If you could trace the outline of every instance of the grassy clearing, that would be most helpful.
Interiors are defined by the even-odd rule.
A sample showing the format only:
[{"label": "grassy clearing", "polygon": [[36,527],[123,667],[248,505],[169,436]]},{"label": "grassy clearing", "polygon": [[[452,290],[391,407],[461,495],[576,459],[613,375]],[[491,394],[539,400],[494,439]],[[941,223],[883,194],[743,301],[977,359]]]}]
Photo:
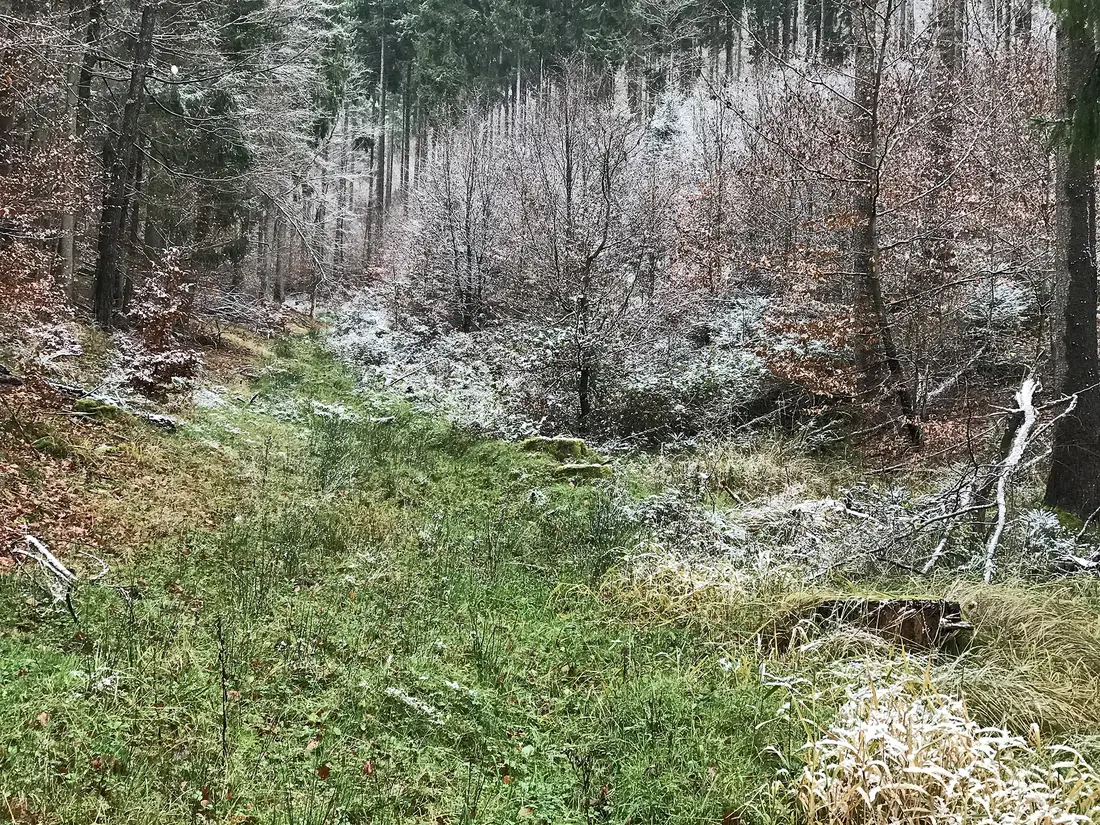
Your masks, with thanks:
[{"label": "grassy clearing", "polygon": [[777,712],[785,698],[746,659],[733,666],[703,626],[635,621],[619,600],[601,597],[599,584],[637,535],[600,487],[570,484],[554,476],[552,460],[503,444],[478,440],[384,400],[355,396],[350,377],[308,341],[282,342],[253,386],[229,388],[223,405],[194,411],[193,424],[174,436],[135,430],[109,447],[127,472],[101,481],[93,496],[120,539],[109,577],[76,593],[79,624],[48,597],[32,570],[0,579],[0,810],[18,822],[447,822],[719,822],[730,811],[753,823],[790,821],[788,795],[770,784],[807,737],[802,722]]},{"label": "grassy clearing", "polygon": [[[50,598],[35,569],[0,577],[0,816],[17,822],[448,823],[791,823],[803,821],[792,796],[805,752],[857,686],[917,681],[963,699],[974,720],[1027,733],[1034,721],[1047,741],[1067,741],[1092,756],[1100,718],[1100,591],[1094,580],[984,586],[957,579],[849,581],[831,573],[807,585],[803,571],[671,550],[636,517],[639,498],[678,487],[709,508],[783,497],[831,496],[854,477],[844,461],[806,458],[792,446],[766,441],[683,459],[634,460],[613,482],[567,480],[554,456],[484,439],[415,413],[390,397],[357,394],[351,375],[312,340],[289,338],[219,356],[220,385],[177,434],[160,433],[131,420],[45,424],[65,457],[39,452],[54,486],[96,514],[86,532],[111,549],[111,575],[76,591],[77,622]],[[891,594],[959,599],[977,630],[973,649],[956,660],[914,655],[860,630],[825,633],[776,650],[758,638],[778,618],[829,597]],[[81,535],[58,541],[51,531],[63,514],[38,524],[63,558],[89,576],[99,568],[81,556]]]}]

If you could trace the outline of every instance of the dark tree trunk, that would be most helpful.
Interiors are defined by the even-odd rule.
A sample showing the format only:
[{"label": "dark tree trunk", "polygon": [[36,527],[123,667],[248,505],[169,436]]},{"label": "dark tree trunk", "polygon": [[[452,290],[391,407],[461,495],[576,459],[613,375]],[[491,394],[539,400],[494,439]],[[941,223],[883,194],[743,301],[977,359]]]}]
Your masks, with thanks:
[{"label": "dark tree trunk", "polygon": [[866,0],[858,11],[855,77],[855,142],[857,189],[854,206],[858,222],[852,234],[853,266],[858,294],[856,310],[858,322],[864,330],[856,352],[864,375],[874,375],[880,350],[888,371],[887,381],[899,407],[910,443],[918,447],[922,442],[922,432],[917,419],[912,390],[908,382],[882,288],[879,247],[879,204],[882,148],[880,144],[880,115],[883,59],[891,17],[887,14],[883,23],[879,21],[879,4],[874,0]]},{"label": "dark tree trunk", "polygon": [[401,160],[399,193],[406,193],[409,187],[409,163],[411,143],[412,121],[412,61],[407,64],[403,90],[403,114]]},{"label": "dark tree trunk", "polygon": [[375,231],[373,242],[374,247],[380,246],[385,213],[388,184],[387,171],[387,86],[385,41],[383,39],[379,91],[379,129],[374,148],[375,159],[377,164],[376,169],[374,192],[374,221]]},{"label": "dark tree trunk", "polygon": [[578,428],[581,433],[586,433],[589,428],[590,415],[592,410],[592,371],[585,358],[578,374],[578,389],[579,417]]},{"label": "dark tree trunk", "polygon": [[281,213],[276,217],[274,234],[275,242],[275,263],[272,287],[272,300],[281,305],[285,298],[285,287],[288,271],[291,267],[292,262],[287,225],[287,219]]},{"label": "dark tree trunk", "polygon": [[[1062,317],[1057,356],[1061,358],[1061,393],[1078,398],[1074,411],[1059,420],[1055,430],[1051,468],[1045,493],[1045,504],[1087,519],[1100,510],[1100,386],[1100,364],[1098,358],[1097,311],[1095,136],[1072,129],[1058,148],[1057,187],[1058,256],[1055,277]],[[1057,75],[1064,120],[1071,120],[1078,97],[1082,96],[1098,55],[1090,33],[1063,23],[1057,32]]]},{"label": "dark tree trunk", "polygon": [[270,250],[272,242],[273,228],[272,207],[268,205],[262,209],[257,225],[256,260],[256,269],[257,291],[261,299],[266,298],[269,270]]},{"label": "dark tree trunk", "polygon": [[15,147],[15,141],[14,136],[16,120],[14,112],[13,104],[0,97],[0,177],[7,177],[12,171],[12,159]]},{"label": "dark tree trunk", "polygon": [[[934,10],[935,19],[934,26],[937,42],[937,63],[933,80],[934,109],[932,114],[930,148],[932,159],[928,184],[930,188],[928,208],[936,222],[946,219],[952,208],[945,191],[953,168],[956,90],[962,59],[963,28],[966,12],[965,5],[959,0],[937,0]],[[934,283],[943,283],[945,275],[956,270],[955,246],[949,224],[945,221],[934,230],[934,237],[928,239],[925,249]]]},{"label": "dark tree trunk", "polygon": [[[13,167],[13,160],[16,149],[17,105],[17,96],[12,88],[14,80],[8,76],[0,85],[0,177],[6,177],[11,174]],[[18,48],[5,49],[0,47],[0,65],[7,67],[18,65]],[[0,249],[10,243],[4,222],[0,222]]]},{"label": "dark tree trunk", "polygon": [[89,9],[80,68],[77,83],[77,108],[75,126],[77,136],[81,136],[86,130],[91,118],[90,105],[95,68],[100,58],[99,43],[102,29],[103,11],[103,0],[93,0]]},{"label": "dark tree trunk", "polygon": [[127,216],[128,224],[128,254],[123,275],[124,280],[120,298],[120,305],[123,313],[128,312],[135,290],[137,273],[142,264],[145,251],[141,249],[142,229],[143,224],[140,197],[144,182],[144,158],[139,151],[132,184],[131,201]]},{"label": "dark tree trunk", "polygon": [[144,85],[152,55],[156,17],[155,6],[150,2],[143,7],[122,121],[117,134],[109,137],[104,148],[104,167],[107,174],[97,248],[98,254],[94,290],[94,308],[96,320],[101,327],[109,329],[122,294],[121,270],[122,248],[128,212],[132,201],[132,186],[136,179],[139,156],[139,129],[144,100]]},{"label": "dark tree trunk", "polygon": [[353,202],[353,190],[349,175],[352,149],[349,136],[350,128],[346,109],[343,116],[343,128],[340,138],[339,159],[337,167],[337,212],[335,225],[333,258],[334,266],[338,269],[344,265],[348,240],[348,215]]},{"label": "dark tree trunk", "polygon": [[244,283],[246,255],[252,234],[253,222],[251,212],[238,219],[238,235],[232,257],[232,270],[231,287],[234,292],[240,291]]}]

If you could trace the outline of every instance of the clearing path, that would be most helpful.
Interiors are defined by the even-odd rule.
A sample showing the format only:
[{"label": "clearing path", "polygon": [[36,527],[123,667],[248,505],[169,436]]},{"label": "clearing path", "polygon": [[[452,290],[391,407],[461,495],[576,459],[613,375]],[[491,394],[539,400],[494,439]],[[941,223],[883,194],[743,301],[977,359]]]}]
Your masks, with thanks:
[{"label": "clearing path", "polygon": [[[768,822],[788,819],[789,794],[769,784],[806,735],[777,711],[784,698],[747,662],[729,662],[706,633],[673,623],[633,622],[621,602],[600,592],[601,577],[638,535],[603,491],[562,475],[554,459],[498,442],[479,440],[383,399],[357,395],[349,376],[316,345],[287,343],[251,387],[204,398],[189,424],[173,435],[135,424],[117,450],[129,451],[140,468],[105,492],[141,537],[99,582],[79,582],[72,594],[79,625],[62,605],[51,603],[33,569],[0,580],[0,797],[16,821],[375,823],[436,822]],[[177,522],[193,491],[204,498],[208,524]],[[174,527],[158,538],[148,526],[160,520]]]}]

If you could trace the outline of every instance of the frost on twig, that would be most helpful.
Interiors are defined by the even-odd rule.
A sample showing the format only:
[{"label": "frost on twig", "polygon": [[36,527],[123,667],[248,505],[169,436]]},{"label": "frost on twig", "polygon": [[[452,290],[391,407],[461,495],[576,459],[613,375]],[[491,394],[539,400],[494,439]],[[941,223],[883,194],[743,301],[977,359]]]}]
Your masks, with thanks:
[{"label": "frost on twig", "polygon": [[[56,602],[64,603],[74,622],[78,621],[73,601],[73,592],[81,579],[56,557],[42,541],[32,535],[26,535],[25,540],[27,549],[15,548],[13,553],[36,562],[46,574],[46,587]],[[110,571],[109,566],[101,559],[89,553],[81,553],[99,564],[101,568],[99,572],[86,580],[93,583],[102,581]],[[125,588],[115,587],[126,598],[128,593]]]},{"label": "frost on twig", "polygon": [[1041,387],[1035,379],[1029,377],[1023,383],[1015,397],[1020,411],[1023,415],[1023,420],[1016,432],[1008,454],[1001,463],[996,488],[997,520],[986,544],[984,576],[986,583],[991,583],[995,571],[995,557],[997,548],[1006,523],[1007,511],[1006,497],[1008,481],[1023,457],[1029,442],[1029,437],[1035,425],[1037,415],[1034,403],[1034,394]]},{"label": "frost on twig", "polygon": [[[989,467],[982,481],[959,488],[956,506],[951,510],[923,519],[916,529],[920,530],[935,524],[946,523],[940,540],[921,570],[925,574],[929,573],[947,552],[948,544],[960,518],[967,514],[982,514],[992,507],[996,508],[996,516],[983,543],[983,566],[985,582],[991,582],[997,568],[996,559],[997,551],[1008,522],[1008,494],[1012,480],[1048,455],[1049,451],[1028,457],[1031,449],[1058,420],[1072,413],[1077,403],[1076,395],[1037,407],[1034,398],[1042,389],[1038,381],[1029,376],[1015,393],[1016,407],[1010,411],[1010,421],[1003,438],[1000,459]],[[1039,424],[1039,411],[1067,401],[1066,409],[1048,421]]]},{"label": "frost on twig", "polygon": [[36,537],[28,535],[24,538],[28,549],[16,548],[13,553],[35,561],[47,574],[47,588],[55,601],[64,603],[75,621],[78,621],[72,601],[72,592],[77,580],[76,575],[71,571]]}]

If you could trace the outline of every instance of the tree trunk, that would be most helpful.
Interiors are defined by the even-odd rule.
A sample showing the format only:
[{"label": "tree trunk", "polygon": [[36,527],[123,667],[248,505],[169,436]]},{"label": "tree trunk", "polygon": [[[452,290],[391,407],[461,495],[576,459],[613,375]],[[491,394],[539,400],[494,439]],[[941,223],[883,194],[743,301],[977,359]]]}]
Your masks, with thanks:
[{"label": "tree trunk", "polygon": [[[1061,390],[1064,395],[1077,397],[1076,409],[1059,420],[1055,430],[1051,467],[1045,494],[1045,505],[1064,510],[1086,520],[1100,510],[1100,363],[1098,359],[1097,313],[1095,138],[1073,125],[1057,150],[1057,257],[1055,275],[1061,307],[1060,352],[1063,363]],[[1085,99],[1085,88],[1097,59],[1096,48],[1089,31],[1062,22],[1057,31],[1057,76],[1064,121],[1072,121],[1078,99]]]},{"label": "tree trunk", "polygon": [[[70,297],[75,300],[76,296],[75,284],[77,215],[75,211],[66,211],[60,217],[60,230],[57,248],[57,265],[55,271],[56,280]],[[69,137],[76,137],[80,116],[79,86],[83,56],[70,63],[66,72],[65,90],[66,94],[66,127]],[[74,42],[85,28],[85,9],[81,0],[69,0],[69,29]]]},{"label": "tree trunk", "polygon": [[946,215],[953,210],[945,191],[953,166],[953,147],[955,120],[955,101],[958,76],[961,66],[965,6],[957,0],[936,0],[934,29],[937,42],[937,63],[933,80],[934,107],[932,112],[930,150],[933,159],[930,170],[928,207],[936,225],[935,236],[927,240],[925,251],[934,283],[942,283],[947,275],[955,270],[955,246]]},{"label": "tree trunk", "polygon": [[261,212],[257,222],[255,264],[258,296],[262,299],[266,297],[268,277],[269,247],[269,225],[270,205]]},{"label": "tree trunk", "polygon": [[252,229],[251,213],[247,213],[238,219],[237,226],[237,239],[231,260],[232,266],[231,288],[235,293],[240,290],[244,282],[244,266]]},{"label": "tree trunk", "polygon": [[272,298],[278,304],[282,304],[285,297],[285,286],[287,273],[290,263],[290,252],[287,235],[286,218],[281,214],[276,216],[274,234],[274,255],[275,263],[272,287]]},{"label": "tree trunk", "polygon": [[592,371],[586,358],[582,357],[582,364],[578,373],[578,390],[579,416],[578,429],[582,434],[588,432],[590,416],[592,408]]},{"label": "tree trunk", "polygon": [[131,202],[131,184],[136,179],[140,119],[144,102],[144,85],[153,51],[153,38],[156,22],[155,4],[148,3],[143,7],[141,20],[121,126],[116,136],[109,137],[104,149],[104,166],[107,176],[100,222],[94,292],[94,309],[97,322],[104,329],[111,328],[122,290],[120,267],[124,231]]},{"label": "tree trunk", "polygon": [[77,85],[77,100],[76,131],[78,138],[85,132],[91,119],[90,105],[95,68],[100,58],[99,46],[102,28],[103,12],[103,0],[93,0],[89,9],[83,51]]},{"label": "tree trunk", "polygon": [[877,372],[877,361],[880,349],[888,371],[887,380],[900,409],[910,443],[918,447],[922,442],[922,432],[917,420],[912,390],[907,379],[883,292],[879,262],[879,204],[882,150],[880,143],[880,115],[883,59],[891,20],[890,5],[880,23],[878,0],[866,0],[856,13],[855,113],[855,145],[857,190],[854,204],[857,220],[852,236],[853,269],[857,282],[856,316],[862,332],[857,348],[858,365],[867,377]]},{"label": "tree trunk", "polygon": [[[12,88],[13,82],[9,76],[0,86],[0,177],[8,177],[12,170],[16,139],[15,138],[17,102],[17,96]],[[13,54],[11,50],[0,49],[0,65],[6,66],[18,64],[17,55]],[[0,226],[0,232],[4,231]]]},{"label": "tree trunk", "polygon": [[349,230],[349,217],[353,204],[353,187],[350,179],[353,148],[349,115],[346,104],[341,119],[339,158],[337,169],[337,212],[335,229],[333,258],[335,268],[342,268],[345,262]]},{"label": "tree trunk", "polygon": [[377,137],[374,147],[375,160],[377,164],[374,191],[374,223],[376,228],[372,243],[372,252],[380,246],[386,204],[387,182],[387,102],[386,43],[383,37],[379,89],[379,119]]},{"label": "tree trunk", "polygon": [[412,103],[412,61],[407,64],[403,90],[403,114],[401,160],[399,193],[407,193],[409,186],[409,163],[411,143]]},{"label": "tree trunk", "polygon": [[261,286],[261,298],[267,298],[269,292],[273,292],[280,255],[279,220],[278,206],[269,199],[265,216],[265,267],[264,271],[265,279]]},{"label": "tree trunk", "polygon": [[136,163],[136,169],[133,176],[131,198],[131,204],[127,212],[128,230],[128,254],[122,276],[124,280],[119,304],[123,313],[128,313],[136,286],[136,275],[141,264],[139,252],[144,227],[140,197],[144,182],[144,164],[142,155],[139,151]]}]

